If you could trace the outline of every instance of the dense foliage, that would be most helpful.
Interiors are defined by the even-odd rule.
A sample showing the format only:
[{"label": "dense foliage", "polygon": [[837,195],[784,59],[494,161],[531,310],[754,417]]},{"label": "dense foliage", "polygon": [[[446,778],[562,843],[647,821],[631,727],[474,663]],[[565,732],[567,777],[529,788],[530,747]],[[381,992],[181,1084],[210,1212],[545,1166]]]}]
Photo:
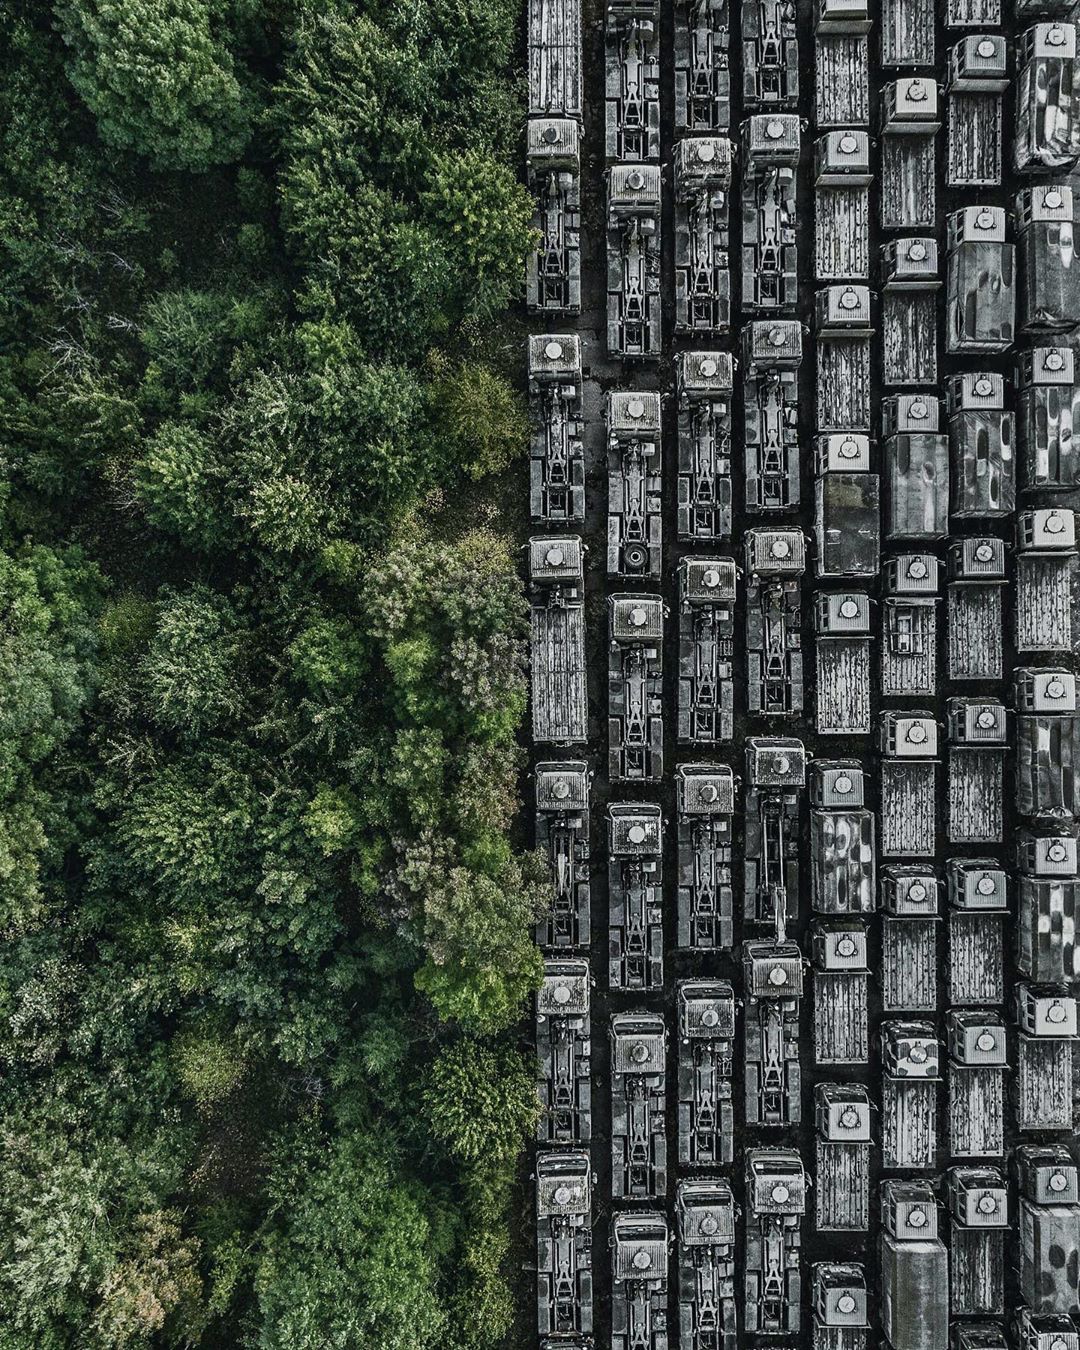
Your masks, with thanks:
[{"label": "dense foliage", "polygon": [[518,124],[514,0],[0,0],[0,609],[0,1350],[201,1345],[291,1350],[483,1350],[506,1342],[514,1315],[507,1236],[518,1155],[537,1108],[516,1028],[541,966],[531,933],[545,894],[536,860],[514,847],[526,612],[498,493],[524,439],[504,313],[521,276],[530,213],[512,170]]}]

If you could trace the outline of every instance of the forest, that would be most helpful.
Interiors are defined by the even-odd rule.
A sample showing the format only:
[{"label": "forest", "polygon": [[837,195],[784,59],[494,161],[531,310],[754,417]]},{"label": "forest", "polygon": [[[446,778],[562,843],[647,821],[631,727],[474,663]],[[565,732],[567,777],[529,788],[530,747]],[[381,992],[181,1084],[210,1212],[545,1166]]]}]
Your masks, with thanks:
[{"label": "forest", "polygon": [[257,1347],[261,1350],[481,1350],[515,1343],[514,1223],[536,1094],[520,1026],[542,965],[532,934],[546,894],[541,869],[517,836],[527,614],[517,567],[524,427],[518,304],[531,211],[515,170],[522,117],[519,0],[0,0],[0,606],[0,1350],[123,1347]]}]

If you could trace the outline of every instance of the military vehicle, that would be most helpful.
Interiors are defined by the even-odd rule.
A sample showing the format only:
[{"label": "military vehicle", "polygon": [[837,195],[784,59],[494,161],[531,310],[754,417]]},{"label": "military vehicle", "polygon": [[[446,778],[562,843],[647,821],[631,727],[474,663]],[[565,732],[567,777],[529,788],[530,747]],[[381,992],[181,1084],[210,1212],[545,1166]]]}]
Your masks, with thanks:
[{"label": "military vehicle", "polygon": [[536,847],[549,862],[553,887],[552,906],[537,925],[536,940],[543,949],[563,951],[589,947],[591,935],[590,838],[589,792],[591,773],[584,761],[538,762],[535,773],[536,825],[535,829]]},{"label": "military vehicle", "polygon": [[799,1006],[803,991],[804,959],[794,942],[744,942],[742,958],[745,996],[744,1027],[744,1073],[746,1122],[751,1125],[782,1127],[797,1124],[801,1121],[801,1079],[799,1033]]},{"label": "military vehicle", "polygon": [[609,939],[609,979],[613,989],[640,990],[662,989],[664,963],[662,868],[662,820],[659,806],[647,803],[611,803],[608,808]]},{"label": "military vehicle", "polygon": [[568,746],[584,744],[587,734],[586,661],[585,655],[583,549],[578,536],[534,537],[529,541],[529,571],[531,614],[531,671],[533,742]]},{"label": "military vehicle", "polygon": [[[933,1023],[918,1021],[885,1021],[881,1028],[882,1090],[882,1132],[881,1161],[885,1169],[928,1169],[934,1166],[938,1143],[937,1113],[940,1049]],[[884,1195],[882,1199],[883,1223],[889,1224]]]},{"label": "military vehicle", "polygon": [[882,379],[885,386],[938,386],[938,350],[937,319],[939,294],[943,283],[940,278],[937,242],[930,235],[893,240],[882,247],[883,290],[882,295]]},{"label": "military vehicle", "polygon": [[728,980],[680,980],[676,991],[679,1025],[678,1073],[678,1134],[679,1163],[683,1166],[718,1166],[731,1164],[733,1153],[732,1065],[735,1030],[735,1010],[733,988]]},{"label": "military vehicle", "polygon": [[948,1339],[949,1300],[947,1252],[938,1234],[938,1205],[929,1181],[888,1180],[881,1183],[880,1201],[883,1229],[880,1240],[881,1308],[882,1328],[891,1350],[946,1350]]},{"label": "military vehicle", "polygon": [[539,1066],[538,1088],[541,1106],[537,1135],[541,1143],[568,1145],[590,1142],[591,1136],[591,1047],[590,1024],[590,968],[585,959],[549,958],[544,961],[544,978],[536,997],[536,1037]]},{"label": "military vehicle", "polygon": [[729,0],[675,0],[674,68],[675,72],[675,133],[700,134],[727,130],[730,123],[730,71],[729,54],[730,32]]},{"label": "military vehicle", "polygon": [[770,928],[783,942],[788,922],[794,922],[798,914],[800,813],[808,759],[803,744],[796,739],[751,737],[745,742],[747,788],[744,813],[744,918],[748,924]]},{"label": "military vehicle", "polygon": [[684,557],[679,568],[679,669],[677,711],[677,733],[680,744],[708,746],[730,741],[734,736],[733,695],[734,612],[736,596],[736,571],[733,559],[692,557]]},{"label": "military vehicle", "polygon": [[870,146],[868,132],[846,129],[830,132],[817,140],[814,153],[815,213],[814,275],[819,281],[868,280],[870,256],[869,187],[873,180],[870,164]]},{"label": "military vehicle", "polygon": [[1016,568],[1015,633],[1017,649],[1022,652],[1072,653],[1075,649],[1073,599],[1077,562],[1076,518],[1074,511],[1054,508],[1023,511],[1018,515],[1016,533],[1017,555]]},{"label": "military vehicle", "polygon": [[871,292],[868,286],[845,283],[830,286],[818,291],[815,297],[815,321],[817,356],[816,395],[816,425],[819,436],[836,432],[869,434],[871,428],[871,339],[874,333]]},{"label": "military vehicle", "polygon": [[1014,446],[1015,424],[1012,412],[1004,410],[1005,395],[1003,378],[991,371],[950,376],[946,382],[951,462],[952,515],[959,519],[995,518],[1010,515],[1016,507]]},{"label": "military vehicle", "polygon": [[1007,916],[1007,896],[1006,873],[999,863],[989,858],[950,858],[946,864],[948,903],[948,987],[950,1004],[992,1006],[1003,1004],[1005,995],[1004,974],[1005,955],[1004,926]]},{"label": "military vehicle", "polygon": [[735,1206],[729,1182],[722,1178],[680,1179],[676,1193],[676,1211],[678,1243],[679,1350],[736,1350],[735,1266]]},{"label": "military vehicle", "polygon": [[638,1210],[613,1216],[611,1231],[612,1257],[612,1350],[669,1350],[668,1323],[668,1232],[666,1220],[660,1213]]},{"label": "military vehicle", "polygon": [[610,576],[659,578],[662,533],[661,492],[661,412],[659,395],[651,392],[620,392],[609,393],[607,401],[607,460],[608,482],[607,567]]},{"label": "military vehicle", "polygon": [[1005,1144],[1004,1076],[1006,1072],[1006,1035],[1003,1021],[995,1011],[950,1009],[946,1015],[946,1035],[948,1051],[948,1102],[949,1114],[947,1140],[950,1154],[955,1158],[1003,1157]]},{"label": "military vehicle", "polygon": [[816,731],[822,735],[868,735],[870,730],[870,600],[861,592],[818,592],[815,599],[816,698],[814,702]]},{"label": "military vehicle", "polygon": [[778,321],[747,324],[742,334],[745,455],[745,504],[748,512],[780,511],[797,507],[800,500],[800,482],[798,428],[798,373],[802,358],[802,329],[798,321]]},{"label": "military vehicle", "polygon": [[611,1018],[612,1120],[611,1131],[612,1169],[612,1193],[615,1198],[632,1200],[661,1199],[667,1194],[666,1113],[666,1033],[662,1015],[643,1011],[616,1013]]},{"label": "military vehicle", "polygon": [[946,1177],[946,1193],[950,1216],[949,1265],[950,1314],[954,1317],[976,1315],[1002,1315],[1004,1311],[1005,1260],[1004,1241],[1009,1224],[1007,1187],[1001,1172],[995,1167],[952,1167]]},{"label": "military vehicle", "polygon": [[947,656],[949,680],[1000,680],[1003,672],[1003,593],[1005,585],[1005,550],[1002,540],[989,537],[965,537],[949,542],[948,557]]},{"label": "military vehicle", "polygon": [[949,49],[946,87],[948,94],[946,180],[950,187],[979,188],[999,186],[1002,178],[1003,96],[1009,84],[1008,56],[1005,37],[981,32],[965,36]]},{"label": "military vehicle", "polygon": [[675,214],[675,328],[677,333],[709,336],[727,332],[730,324],[729,193],[732,177],[732,144],[725,136],[685,136],[675,147],[674,174]]},{"label": "military vehicle", "polygon": [[1001,207],[971,206],[949,214],[947,222],[948,248],[946,318],[946,350],[951,354],[1005,351],[1015,340],[1016,303],[1015,248],[1006,242],[1006,215]]},{"label": "military vehicle", "polygon": [[856,1083],[834,1084],[818,1082],[814,1089],[816,1140],[816,1169],[814,1181],[816,1228],[818,1232],[864,1232],[869,1228],[870,1199],[871,1101],[866,1085]]},{"label": "military vehicle", "polygon": [[811,926],[811,947],[814,1062],[819,1066],[866,1064],[869,1057],[869,1022],[867,1000],[868,970],[866,925],[858,919],[817,919]]},{"label": "military vehicle", "polygon": [[801,1325],[801,1224],[806,1205],[807,1180],[799,1154],[794,1150],[782,1148],[751,1148],[746,1151],[745,1330],[748,1334],[797,1334]]},{"label": "military vehicle", "polygon": [[659,28],[660,10],[659,0],[608,0],[606,7],[605,40],[605,154],[609,161],[658,161],[660,153],[659,130],[660,40]]},{"label": "military vehicle", "polygon": [[613,782],[656,780],[663,776],[663,695],[662,662],[664,614],[662,601],[656,596],[621,594],[609,596],[608,737],[609,775]]},{"label": "military vehicle", "polygon": [[1071,491],[1080,486],[1080,382],[1077,378],[1076,353],[1067,347],[1038,346],[1019,354],[1017,361],[1017,414],[1019,454],[1025,487],[1044,491]]},{"label": "military vehicle", "polygon": [[560,1150],[539,1152],[536,1162],[537,1280],[538,1326],[541,1337],[591,1333],[593,1316],[591,1182],[590,1161],[586,1152]]},{"label": "military vehicle", "polygon": [[876,906],[876,834],[874,813],[865,807],[865,782],[862,767],[855,761],[819,760],[810,767],[810,840],[811,904],[816,914],[849,915],[871,913]]},{"label": "military vehicle", "polygon": [[[1015,106],[1014,163],[1017,171],[1039,173],[1070,169],[1080,157],[1080,124],[1076,100],[1077,27],[1071,23],[1050,22],[1036,24],[1022,34],[1019,40]],[[1025,1],[1022,12],[1040,14],[1067,13],[1072,7],[1042,4],[1040,0],[1031,5]],[[1023,17],[1019,4],[1017,17]]]},{"label": "military vehicle", "polygon": [[733,362],[729,352],[677,352],[676,357],[678,401],[678,537],[681,542],[712,543],[732,536],[731,422],[733,377]]},{"label": "military vehicle", "polygon": [[934,229],[937,223],[936,172],[937,168],[936,139],[941,125],[937,86],[933,78],[914,74],[884,85],[880,98],[881,148],[881,225],[884,230],[926,231]]},{"label": "military vehicle", "polygon": [[741,24],[743,55],[743,100],[746,107],[796,107],[799,94],[799,56],[795,0],[741,0]]},{"label": "military vehicle", "polygon": [[582,524],[585,512],[581,360],[580,341],[576,335],[542,335],[529,338],[530,509],[533,520],[548,525]]},{"label": "military vehicle", "polygon": [[799,529],[765,527],[746,531],[746,607],[747,697],[750,712],[771,716],[793,716],[803,709],[803,687],[800,580],[805,569],[805,537]]},{"label": "military vehicle", "polygon": [[682,949],[700,951],[732,950],[733,937],[732,821],[734,810],[735,784],[731,769],[727,765],[683,764],[676,767],[678,890],[678,946]]},{"label": "military vehicle", "polygon": [[661,305],[660,284],[661,262],[661,174],[658,164],[622,164],[613,166],[608,173],[606,244],[607,250],[607,342],[610,355],[626,358],[658,359],[661,346]]},{"label": "military vehicle", "polygon": [[749,311],[778,311],[794,308],[797,301],[797,258],[796,231],[798,223],[797,173],[800,151],[800,127],[797,115],[773,113],[750,117],[742,126],[743,171],[742,176],[742,246],[743,308]]}]

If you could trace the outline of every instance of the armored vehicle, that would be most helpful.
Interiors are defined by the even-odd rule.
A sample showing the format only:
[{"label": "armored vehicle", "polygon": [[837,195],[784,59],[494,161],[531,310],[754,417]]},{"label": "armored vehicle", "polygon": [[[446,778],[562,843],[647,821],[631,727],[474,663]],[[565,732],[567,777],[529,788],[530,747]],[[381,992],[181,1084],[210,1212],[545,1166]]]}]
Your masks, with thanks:
[{"label": "armored vehicle", "polygon": [[1004,1077],[1006,1070],[1006,1034],[1002,1019],[995,1012],[950,1009],[946,1016],[946,1032],[949,1056],[948,1071],[948,1150],[954,1158],[977,1158],[1000,1157],[1004,1155]]},{"label": "armored vehicle", "polygon": [[733,364],[729,352],[681,352],[676,354],[678,405],[678,533],[679,541],[710,543],[732,536],[731,419]]},{"label": "armored vehicle", "polygon": [[659,0],[612,0],[606,5],[605,88],[606,157],[610,161],[658,161],[660,152],[659,133],[659,93],[660,75]]},{"label": "armored vehicle", "polygon": [[797,321],[752,322],[743,329],[743,386],[745,429],[745,505],[748,512],[777,511],[797,508],[800,498],[798,427],[798,373],[802,358],[802,328]]},{"label": "armored vehicle", "polygon": [[816,1139],[815,1209],[817,1232],[843,1231],[864,1232],[869,1227],[870,1196],[871,1103],[867,1087],[862,1084],[832,1084],[819,1082],[814,1089]]},{"label": "armored vehicle", "polygon": [[532,224],[536,237],[527,259],[527,301],[530,311],[538,313],[579,313],[581,302],[580,200],[580,122],[571,118],[531,117],[527,124],[527,180],[534,204]]},{"label": "armored vehicle", "polygon": [[736,568],[731,558],[704,558],[684,557],[679,569],[679,633],[678,738],[681,744],[711,745],[733,739],[733,665]]},{"label": "armored vehicle", "polygon": [[949,1287],[947,1250],[938,1235],[938,1206],[929,1182],[890,1180],[881,1184],[881,1210],[883,1229],[880,1240],[880,1258],[883,1331],[892,1350],[946,1350],[948,1341]]},{"label": "armored vehicle", "polygon": [[796,235],[798,212],[796,190],[800,145],[800,127],[797,115],[776,113],[751,117],[743,125],[742,221],[742,247],[743,307],[748,310],[777,311],[794,308],[797,301],[797,258]]},{"label": "armored vehicle", "polygon": [[1004,410],[1004,380],[990,371],[952,376],[946,381],[950,445],[952,456],[952,514],[958,518],[990,518],[1010,515],[1015,509],[1014,419],[1012,413]]},{"label": "armored vehicle", "polygon": [[938,382],[938,348],[937,329],[938,293],[941,288],[937,243],[933,237],[921,236],[894,240],[882,247],[882,265],[884,276],[882,303],[882,325],[883,381],[886,386],[936,386]]},{"label": "armored vehicle", "polygon": [[828,133],[815,143],[815,238],[814,261],[816,279],[824,281],[869,280],[869,186],[874,179],[870,169],[870,148],[868,132],[847,129]]},{"label": "armored vehicle", "polygon": [[586,667],[584,631],[583,552],[580,538],[574,536],[531,538],[529,545],[529,569],[531,612],[531,681],[533,741],[566,746],[585,743],[587,736]]},{"label": "armored vehicle", "polygon": [[676,1194],[676,1211],[678,1231],[679,1309],[680,1350],[733,1350],[736,1344],[735,1271],[735,1209],[730,1184],[722,1178],[679,1181]]},{"label": "armored vehicle", "polygon": [[544,978],[536,1000],[536,1041],[540,1069],[538,1085],[541,1107],[538,1136],[542,1143],[563,1144],[587,1143],[591,1138],[591,1096],[590,971],[586,959],[549,959],[544,962]]},{"label": "armored vehicle", "polygon": [[939,1078],[939,1045],[931,1022],[885,1021],[881,1029],[882,1087],[882,1164],[887,1169],[928,1169],[934,1166],[938,1142],[937,1119],[937,1089]]},{"label": "armored vehicle", "polygon": [[[1080,73],[1077,68],[1077,27],[1071,23],[1037,23],[1021,35],[1019,44],[1015,107],[1014,164],[1020,172],[1043,173],[1070,169],[1080,157],[1080,126],[1078,122],[1077,89]],[[1038,3],[1038,12],[1047,12],[1051,7]],[[1031,13],[1036,6],[1028,6],[1026,12]]]},{"label": "armored vehicle", "polygon": [[580,340],[576,335],[542,335],[529,338],[530,501],[531,518],[546,525],[581,524],[584,520],[584,459],[582,443],[583,422],[581,404],[582,386]]},{"label": "armored vehicle", "polygon": [[608,483],[607,566],[609,576],[659,577],[662,521],[661,508],[660,397],[656,392],[610,392],[607,401],[607,461]]},{"label": "armored vehicle", "polygon": [[1075,512],[1055,508],[1020,512],[1017,522],[1017,579],[1015,612],[1017,648],[1023,652],[1053,652],[1070,653],[1074,651],[1073,596],[1077,555]]},{"label": "armored vehicle", "polygon": [[831,915],[865,914],[875,909],[876,895],[875,816],[865,805],[864,771],[856,761],[823,761],[812,764],[810,780],[811,902],[815,913]]},{"label": "armored vehicle", "polygon": [[948,834],[950,842],[956,844],[992,844],[1001,842],[1004,826],[1004,761],[1007,741],[1006,712],[1002,703],[992,699],[955,698],[948,700]]},{"label": "armored vehicle", "polygon": [[818,592],[815,603],[816,698],[814,702],[817,733],[825,735],[867,735],[870,731],[870,602],[866,595],[858,592]]},{"label": "armored vehicle", "polygon": [[1080,485],[1080,382],[1077,378],[1076,354],[1071,348],[1038,346],[1019,355],[1017,368],[1019,453],[1025,487],[1045,491],[1071,491]]},{"label": "armored vehicle", "polygon": [[805,569],[805,538],[799,529],[766,528],[753,529],[746,532],[747,695],[750,712],[773,716],[792,716],[803,708],[803,682],[801,636],[801,578]]},{"label": "armored vehicle", "polygon": [[748,942],[743,945],[743,967],[746,1002],[744,1018],[745,1053],[744,1068],[746,1120],[749,1125],[784,1127],[801,1122],[801,1080],[799,1050],[799,1005],[803,991],[803,956],[795,943]]},{"label": "armored vehicle", "polygon": [[819,437],[817,441],[816,514],[815,518],[817,550],[816,575],[824,579],[873,577],[878,574],[880,563],[880,525],[879,476],[870,471],[870,440],[866,434],[841,432]]},{"label": "armored vehicle", "polygon": [[816,422],[818,433],[847,432],[869,434],[871,428],[870,391],[870,351],[873,332],[871,309],[872,301],[869,287],[847,283],[830,286],[817,292],[815,299],[815,321],[817,345]]},{"label": "armored vehicle", "polygon": [[612,1221],[612,1350],[669,1350],[667,1318],[668,1296],[668,1230],[665,1218],[657,1212],[636,1210],[616,1214]]},{"label": "armored vehicle", "polygon": [[1015,246],[1006,243],[1006,219],[1004,210],[998,207],[974,206],[962,208],[948,216],[948,249],[946,331],[946,349],[950,353],[997,352],[1006,350],[1015,339]]},{"label": "armored vehicle", "polygon": [[1017,850],[1020,875],[1017,932],[1017,965],[1022,973],[1036,983],[1069,983],[1080,980],[1080,948],[1077,944],[1078,922],[1080,918],[1080,880],[1078,876],[1078,847],[1076,837],[1064,834],[1041,836],[1021,834]]},{"label": "armored vehicle", "polygon": [[865,925],[858,919],[818,919],[811,926],[811,952],[814,1020],[813,1024],[814,1060],[818,1066],[866,1064],[869,1057],[867,990],[868,975],[867,938]]},{"label": "armored vehicle", "polygon": [[883,1008],[888,1012],[933,1012],[937,1003],[937,980],[940,882],[930,865],[894,865],[882,868],[882,954],[881,979]]},{"label": "armored vehicle", "polygon": [[937,85],[932,78],[917,75],[902,78],[885,85],[881,92],[881,223],[884,230],[928,231],[935,228],[937,212],[936,187],[936,138],[940,127]]},{"label": "armored vehicle", "polygon": [[743,52],[743,96],[746,107],[795,107],[798,101],[799,83],[799,56],[795,0],[743,0],[741,7],[741,25]]},{"label": "armored vehicle", "polygon": [[1009,82],[1006,40],[1000,35],[980,33],[966,36],[949,49],[947,82],[948,102],[946,175],[949,187],[992,187],[1000,184],[1002,175],[1002,134],[1003,96]]},{"label": "armored vehicle", "polygon": [[801,1330],[801,1223],[806,1207],[807,1181],[801,1160],[796,1150],[780,1148],[750,1148],[746,1153],[745,1331],[751,1334],[792,1334]]},{"label": "armored vehicle", "polygon": [[1080,1194],[1076,1164],[1068,1150],[1061,1146],[1027,1146],[1015,1150],[1014,1161],[1019,1183],[1020,1273],[1021,1298],[1035,1316],[1080,1314]]},{"label": "armored vehicle", "polygon": [[660,779],[663,773],[662,669],[663,605],[659,597],[621,594],[609,596],[609,774],[612,781],[640,781]]},{"label": "armored vehicle", "polygon": [[675,84],[675,134],[726,131],[730,123],[729,0],[676,0],[674,52]]},{"label": "armored vehicle", "polygon": [[747,790],[744,817],[744,917],[748,924],[770,927],[783,942],[787,923],[797,918],[799,891],[799,818],[808,762],[803,744],[796,739],[749,737],[746,743]]},{"label": "armored vehicle", "polygon": [[657,359],[661,348],[661,307],[660,284],[661,262],[661,177],[659,165],[615,165],[608,173],[608,204],[606,234],[607,258],[607,338],[609,354],[625,358]]},{"label": "armored vehicle", "polygon": [[539,1152],[536,1164],[537,1275],[538,1326],[541,1337],[587,1334],[592,1330],[593,1301],[592,1290],[592,1261],[591,1174],[588,1153],[561,1150]]},{"label": "armored vehicle", "polygon": [[949,938],[948,977],[949,999],[951,1004],[993,1006],[1004,1002],[1004,926],[1007,915],[1006,872],[995,860],[986,858],[950,858],[946,865],[949,912],[948,926]]},{"label": "armored vehicle", "polygon": [[647,803],[613,803],[608,807],[609,937],[609,976],[612,989],[643,990],[663,987],[662,819],[659,806]]},{"label": "armored vehicle", "polygon": [[550,950],[570,950],[589,947],[591,919],[589,793],[590,773],[584,761],[537,763],[535,778],[536,814],[536,847],[549,861],[553,886],[553,898],[550,911],[544,915],[537,926],[536,939],[541,947]]},{"label": "armored vehicle", "polygon": [[732,821],[734,809],[735,785],[731,770],[727,765],[685,764],[676,767],[678,882],[678,947],[698,951],[730,950],[732,946]]},{"label": "armored vehicle", "polygon": [[950,680],[999,680],[1003,670],[1003,592],[1005,584],[1005,554],[1003,541],[990,537],[965,537],[950,542],[948,553],[948,674]]},{"label": "armored vehicle", "polygon": [[612,1128],[612,1193],[615,1198],[637,1200],[662,1198],[667,1194],[666,1119],[666,1033],[662,1016],[651,1012],[614,1013],[611,1020]]},{"label": "armored vehicle", "polygon": [[1009,1226],[1006,1182],[999,1170],[992,1167],[953,1167],[947,1175],[946,1189],[950,1215],[949,1269],[950,1311],[953,1317],[972,1315],[1002,1315],[1004,1310],[1005,1256],[1004,1250],[1005,1232]]},{"label": "armored vehicle", "polygon": [[676,294],[675,329],[678,333],[711,335],[726,332],[730,325],[729,194],[732,177],[732,143],[724,136],[696,136],[684,138],[676,144],[674,168],[675,200],[675,268]]},{"label": "armored vehicle", "polygon": [[678,1090],[679,1163],[683,1166],[728,1166],[733,1158],[732,1066],[735,1025],[734,991],[727,980],[681,980],[676,988],[679,1023]]}]

